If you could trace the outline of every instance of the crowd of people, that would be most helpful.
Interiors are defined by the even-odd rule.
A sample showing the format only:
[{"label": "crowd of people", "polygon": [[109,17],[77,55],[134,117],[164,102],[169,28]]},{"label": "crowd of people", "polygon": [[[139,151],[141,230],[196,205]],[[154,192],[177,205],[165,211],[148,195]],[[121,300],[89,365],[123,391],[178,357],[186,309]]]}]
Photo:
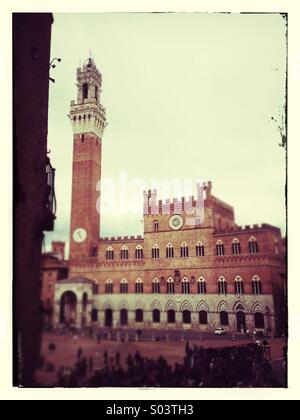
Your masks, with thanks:
[{"label": "crowd of people", "polygon": [[[220,348],[206,348],[190,345],[187,341],[183,362],[171,366],[164,357],[160,356],[157,360],[143,356],[137,351],[134,355],[129,355],[125,363],[120,364],[120,353],[109,354],[105,351],[102,363],[99,363],[100,354],[89,358],[84,357],[79,347],[77,354],[77,362],[73,368],[60,368],[57,375],[57,387],[64,387],[189,387],[285,387],[287,383],[282,383],[275,377],[269,355],[267,341],[263,343],[256,343],[240,346]],[[287,351],[283,349],[283,364],[286,363]]]}]

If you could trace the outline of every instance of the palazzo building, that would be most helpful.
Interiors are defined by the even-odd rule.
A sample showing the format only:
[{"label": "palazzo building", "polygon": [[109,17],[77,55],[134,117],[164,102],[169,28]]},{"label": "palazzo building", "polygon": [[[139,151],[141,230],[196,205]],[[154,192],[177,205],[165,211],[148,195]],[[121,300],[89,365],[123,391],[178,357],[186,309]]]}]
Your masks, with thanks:
[{"label": "palazzo building", "polygon": [[234,208],[212,195],[212,182],[197,185],[197,197],[192,197],[160,201],[156,190],[144,192],[144,236],[100,238],[100,216],[96,205],[100,197],[95,185],[101,178],[102,139],[106,123],[106,111],[100,101],[102,78],[93,60],[89,58],[77,72],[77,101],[72,101],[69,116],[73,130],[73,167],[70,236],[69,277],[56,282],[53,321],[54,325],[74,324],[79,328],[89,326],[120,328],[168,328],[185,329],[192,328],[199,331],[212,331],[216,328],[222,326],[236,332],[258,329],[281,333],[284,321],[284,310],[285,258],[280,229],[268,224],[241,227],[235,224]]}]

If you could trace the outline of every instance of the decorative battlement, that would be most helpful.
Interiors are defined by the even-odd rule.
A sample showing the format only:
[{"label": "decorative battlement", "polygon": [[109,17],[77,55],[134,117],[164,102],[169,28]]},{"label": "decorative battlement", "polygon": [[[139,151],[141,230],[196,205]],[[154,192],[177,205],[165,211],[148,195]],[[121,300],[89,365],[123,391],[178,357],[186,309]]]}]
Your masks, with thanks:
[{"label": "decorative battlement", "polygon": [[280,230],[279,228],[269,224],[263,223],[264,224],[259,224],[247,225],[240,227],[238,227],[238,230],[242,231],[257,230],[267,229],[279,231]]},{"label": "decorative battlement", "polygon": [[135,236],[131,235],[133,236],[124,236],[112,237],[108,237],[100,238],[100,241],[103,242],[123,242],[138,241],[142,241],[145,239],[140,235]]},{"label": "decorative battlement", "polygon": [[204,210],[204,190],[206,193],[206,197],[210,197],[212,186],[211,180],[207,183],[196,183],[197,191],[197,198],[191,195],[188,199],[184,197],[180,198],[182,199],[173,198],[172,203],[170,199],[162,200],[157,201],[157,191],[156,189],[143,192],[144,196],[144,215],[156,215],[161,214],[166,215],[176,213],[194,213],[198,210]]},{"label": "decorative battlement", "polygon": [[230,229],[226,230],[221,230],[216,229],[215,232],[216,235],[224,234],[242,232],[256,231],[263,230],[271,230],[275,232],[280,234],[280,229],[276,227],[269,224],[264,223],[262,224],[257,224],[241,226],[236,226]]}]

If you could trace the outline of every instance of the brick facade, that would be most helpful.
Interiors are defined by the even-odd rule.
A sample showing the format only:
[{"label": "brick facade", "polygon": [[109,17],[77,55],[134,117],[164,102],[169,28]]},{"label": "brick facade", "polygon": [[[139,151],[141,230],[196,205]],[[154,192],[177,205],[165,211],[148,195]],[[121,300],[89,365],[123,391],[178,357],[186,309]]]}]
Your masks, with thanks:
[{"label": "brick facade", "polygon": [[[69,279],[56,284],[54,325],[64,321],[61,308],[63,295],[73,291],[80,312],[73,321],[79,326],[95,324],[101,326],[130,326],[182,328],[196,328],[208,332],[221,325],[220,312],[228,312],[228,328],[235,331],[257,328],[279,332],[282,327],[276,304],[281,299],[274,300],[274,289],[279,296],[283,289],[282,280],[285,276],[284,253],[280,229],[266,224],[242,227],[236,226],[233,207],[212,195],[212,182],[197,186],[198,196],[157,202],[157,191],[144,191],[144,236],[140,237],[99,238],[99,215],[96,211],[97,194],[96,185],[101,175],[101,139],[91,124],[87,133],[74,126],[74,117],[82,116],[89,103],[88,97],[83,104],[80,91],[77,105],[72,100],[70,117],[72,122],[74,135],[73,176],[70,244]],[[82,290],[80,279],[89,293],[90,312],[86,303],[82,304]],[[85,241],[73,236],[77,228],[84,228]],[[143,309],[143,322],[136,322],[136,309]],[[180,215],[180,227],[170,224],[174,215]],[[199,312],[207,312],[207,323],[200,322]],[[154,322],[154,309],[160,310],[160,323]],[[168,322],[169,310],[175,310],[175,322]],[[99,103],[99,113],[105,126],[104,108]],[[222,278],[226,283],[227,290],[221,290],[219,285]],[[126,323],[120,314],[122,309],[128,311]],[[77,75],[89,72],[85,65],[82,70],[78,68]],[[199,288],[199,279],[205,282],[205,291]],[[159,290],[153,287],[154,278],[159,285]],[[261,315],[264,319],[264,325],[256,319]],[[167,287],[170,282],[175,284],[172,290]],[[94,63],[90,60],[93,71],[97,72]],[[167,247],[173,248],[167,256]],[[246,318],[241,323],[239,316]],[[95,80],[92,74],[91,83]],[[88,91],[94,92],[92,87]],[[218,252],[217,245],[221,247]]]}]

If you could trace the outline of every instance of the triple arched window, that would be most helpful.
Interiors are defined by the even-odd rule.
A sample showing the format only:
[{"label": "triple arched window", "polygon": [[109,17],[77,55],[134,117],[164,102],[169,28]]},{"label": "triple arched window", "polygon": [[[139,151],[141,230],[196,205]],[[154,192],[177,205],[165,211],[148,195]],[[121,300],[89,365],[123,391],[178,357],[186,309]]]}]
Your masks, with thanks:
[{"label": "triple arched window", "polygon": [[248,244],[249,252],[253,254],[258,253],[259,251],[258,247],[258,243],[255,237],[251,237],[249,240]]},{"label": "triple arched window", "polygon": [[175,284],[173,279],[171,278],[170,277],[167,281],[167,294],[174,294],[175,292]]},{"label": "triple arched window", "polygon": [[203,257],[204,255],[204,244],[202,242],[198,242],[196,246],[196,256],[199,257]]},{"label": "triple arched window", "polygon": [[243,279],[239,276],[238,275],[235,279],[235,293],[239,295],[245,294],[244,293],[244,288]]},{"label": "triple arched window", "polygon": [[128,292],[128,283],[127,279],[123,278],[120,283],[120,293],[123,294],[127,294]]},{"label": "triple arched window", "polygon": [[114,251],[112,247],[110,245],[108,248],[107,246],[106,253],[106,260],[114,260]]},{"label": "triple arched window", "polygon": [[188,245],[184,242],[183,244],[182,242],[180,249],[180,253],[181,257],[186,258],[189,256],[189,250]]},{"label": "triple arched window", "polygon": [[157,244],[155,244],[154,246],[153,244],[152,251],[152,258],[157,259],[159,258],[159,248]]},{"label": "triple arched window", "polygon": [[190,292],[190,283],[188,279],[188,278],[184,277],[181,283],[182,289],[182,294],[189,294]]},{"label": "triple arched window", "polygon": [[198,287],[198,294],[206,294],[206,282],[204,278],[202,277],[200,277],[197,283]]},{"label": "triple arched window", "polygon": [[262,289],[261,282],[260,278],[256,275],[252,278],[252,288],[253,294],[258,295],[262,294]]},{"label": "triple arched window", "polygon": [[135,283],[135,293],[138,294],[142,294],[143,292],[143,280],[140,278],[138,278]]},{"label": "triple arched window", "polygon": [[138,245],[135,250],[135,259],[143,259],[143,248],[139,245]]},{"label": "triple arched window", "polygon": [[160,282],[158,278],[154,278],[153,282],[152,283],[152,293],[157,294],[161,293],[160,292]]},{"label": "triple arched window", "polygon": [[222,276],[221,276],[218,281],[218,290],[219,294],[227,294],[227,286],[226,279]]},{"label": "triple arched window", "polygon": [[237,255],[241,254],[241,247],[240,243],[238,239],[234,239],[232,242],[232,253],[233,255]]},{"label": "triple arched window", "polygon": [[174,258],[174,248],[172,244],[170,243],[169,243],[166,248],[166,258]]},{"label": "triple arched window", "polygon": [[124,245],[121,249],[121,259],[123,260],[127,260],[129,257],[129,252],[128,247]]},{"label": "triple arched window", "polygon": [[224,256],[225,254],[225,248],[223,242],[220,240],[219,240],[216,245],[216,255],[219,256]]},{"label": "triple arched window", "polygon": [[107,279],[106,281],[105,288],[105,293],[108,294],[112,294],[113,292],[113,281],[111,279]]}]

